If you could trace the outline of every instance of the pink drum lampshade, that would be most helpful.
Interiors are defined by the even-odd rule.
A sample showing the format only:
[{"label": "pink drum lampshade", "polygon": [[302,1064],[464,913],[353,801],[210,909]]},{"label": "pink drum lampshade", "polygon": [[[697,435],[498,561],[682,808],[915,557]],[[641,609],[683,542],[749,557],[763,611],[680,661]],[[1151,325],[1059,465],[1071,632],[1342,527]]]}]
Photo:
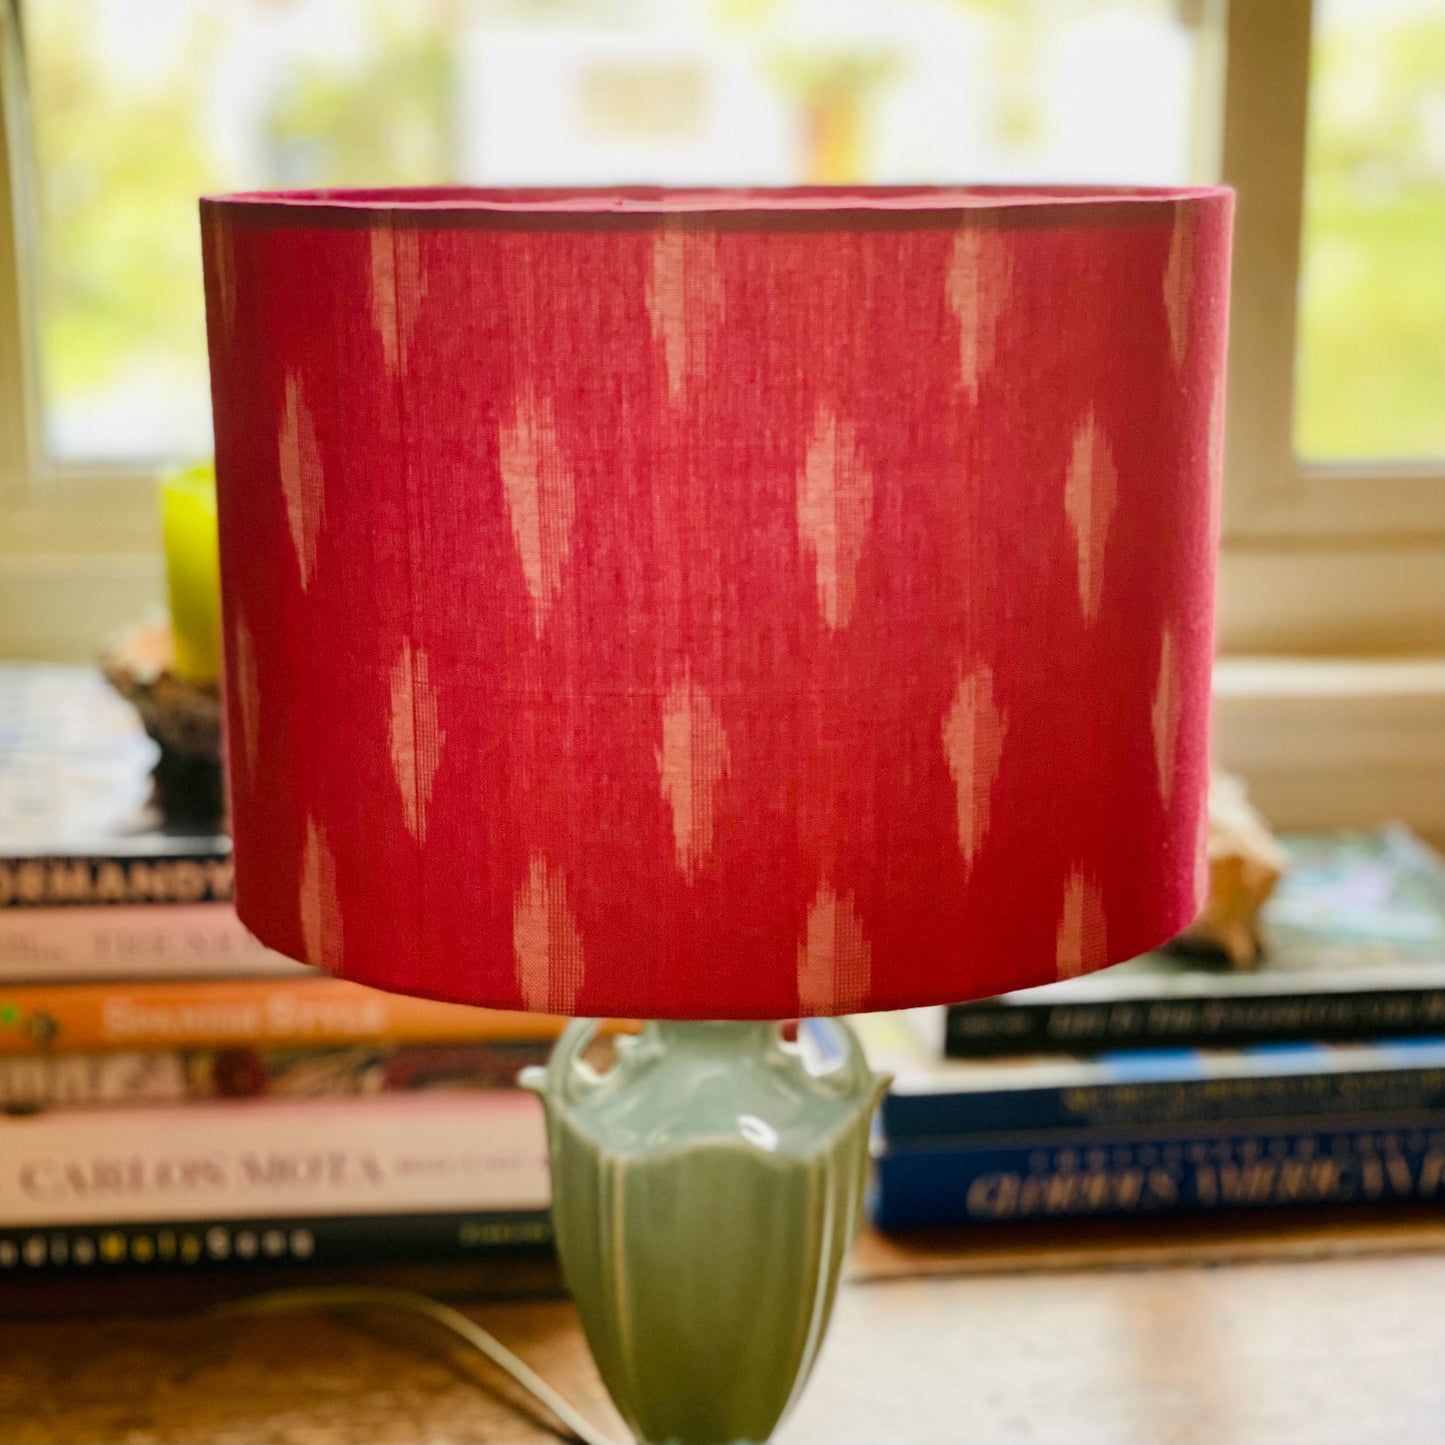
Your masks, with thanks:
[{"label": "pink drum lampshade", "polygon": [[1204,886],[1206,745],[1231,199],[1226,191],[925,190],[644,191],[357,191],[223,197],[202,202],[222,543],[231,793],[239,915],[271,947],[371,985],[497,1007],[660,1018],[790,1017],[959,1000],[1073,975],[1147,950],[1192,920]]}]

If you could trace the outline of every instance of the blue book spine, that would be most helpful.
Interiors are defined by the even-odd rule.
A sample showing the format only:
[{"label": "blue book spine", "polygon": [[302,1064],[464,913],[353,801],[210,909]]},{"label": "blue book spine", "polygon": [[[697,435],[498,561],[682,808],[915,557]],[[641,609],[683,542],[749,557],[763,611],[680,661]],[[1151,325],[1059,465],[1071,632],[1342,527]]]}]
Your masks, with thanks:
[{"label": "blue book spine", "polygon": [[949,1058],[989,1058],[1036,1053],[1170,1047],[1239,1047],[1259,1043],[1302,1042],[1359,1042],[1381,1037],[1400,1038],[1438,1035],[1445,1026],[1445,988],[1423,984],[1417,987],[1247,994],[1083,999],[1066,1002],[1032,999],[1027,995],[955,1005],[948,1008],[944,1052]]},{"label": "blue book spine", "polygon": [[1116,1129],[1123,1132],[1152,1127],[1254,1119],[1313,1119],[1355,1115],[1381,1122],[1445,1109],[1445,1043],[1435,1039],[1392,1043],[1388,1052],[1399,1067],[1341,1068],[1328,1046],[1298,1045],[1263,1047],[1241,1051],[1251,1056],[1256,1073],[1210,1077],[1194,1050],[1142,1051],[1098,1058],[1094,1079],[1086,1083],[961,1090],[889,1091],[880,1108],[881,1133],[890,1145],[919,1143],[941,1136],[1078,1128]]},{"label": "blue book spine", "polygon": [[1199,1213],[1227,1210],[1445,1199],[1445,1113],[1399,1127],[1372,1128],[1335,1122],[1293,1128],[1264,1124],[1253,1130],[1241,1126],[1151,1136],[1007,1136],[939,1142],[936,1146],[886,1150],[876,1159],[867,1208],[881,1231],[1042,1219]]}]

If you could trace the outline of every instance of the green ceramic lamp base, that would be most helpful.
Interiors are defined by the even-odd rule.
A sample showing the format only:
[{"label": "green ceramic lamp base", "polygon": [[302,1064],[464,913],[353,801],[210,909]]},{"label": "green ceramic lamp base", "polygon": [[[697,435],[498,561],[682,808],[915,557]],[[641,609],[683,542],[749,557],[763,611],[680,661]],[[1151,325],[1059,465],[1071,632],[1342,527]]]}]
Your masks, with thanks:
[{"label": "green ceramic lamp base", "polygon": [[553,1216],[562,1266],[603,1379],[624,1418],[640,1439],[651,1442],[766,1441],[806,1382],[828,1323],[839,1275],[857,1220],[866,1172],[870,1120],[887,1078],[871,1073],[851,1029],[832,1020],[843,1058],[832,1070],[815,1073],[773,1023],[649,1022],[639,1037],[620,1039],[615,1067],[600,1075],[581,1059],[596,1025],[579,1020],[565,1031],[546,1069],[527,1069],[521,1081],[540,1095],[546,1108],[553,1186]]}]

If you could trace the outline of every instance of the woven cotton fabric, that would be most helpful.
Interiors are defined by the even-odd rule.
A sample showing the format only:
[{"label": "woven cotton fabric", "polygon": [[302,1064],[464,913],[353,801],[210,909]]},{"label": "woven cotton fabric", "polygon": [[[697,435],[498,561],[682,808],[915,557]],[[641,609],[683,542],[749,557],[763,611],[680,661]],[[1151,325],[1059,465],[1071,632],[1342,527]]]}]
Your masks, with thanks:
[{"label": "woven cotton fabric", "polygon": [[649,1017],[782,1017],[958,1000],[1071,976],[1154,946],[1192,920],[1204,885],[1206,747],[1231,210],[1228,191],[906,191],[634,192],[375,191],[221,197],[201,203],[222,538],[229,762],[239,915],[269,946],[367,984],[506,1008]]}]

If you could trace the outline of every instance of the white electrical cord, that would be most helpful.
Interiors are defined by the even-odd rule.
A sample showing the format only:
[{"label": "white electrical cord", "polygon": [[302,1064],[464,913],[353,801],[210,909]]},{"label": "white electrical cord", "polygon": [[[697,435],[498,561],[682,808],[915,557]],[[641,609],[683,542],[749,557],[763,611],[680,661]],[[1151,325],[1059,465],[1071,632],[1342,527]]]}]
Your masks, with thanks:
[{"label": "white electrical cord", "polygon": [[514,1381],[584,1445],[611,1445],[607,1438],[578,1413],[568,1401],[483,1328],[457,1310],[424,1295],[406,1291],[355,1287],[290,1289],[262,1294],[217,1307],[212,1313],[221,1315],[377,1311],[404,1311],[424,1317],[467,1344]]}]

